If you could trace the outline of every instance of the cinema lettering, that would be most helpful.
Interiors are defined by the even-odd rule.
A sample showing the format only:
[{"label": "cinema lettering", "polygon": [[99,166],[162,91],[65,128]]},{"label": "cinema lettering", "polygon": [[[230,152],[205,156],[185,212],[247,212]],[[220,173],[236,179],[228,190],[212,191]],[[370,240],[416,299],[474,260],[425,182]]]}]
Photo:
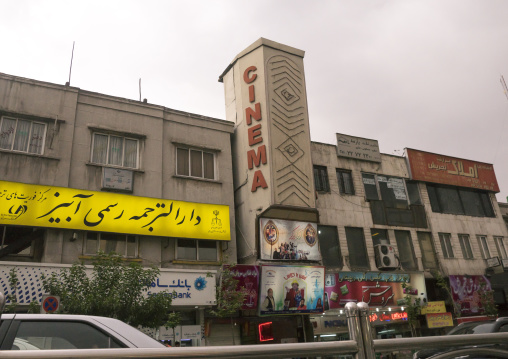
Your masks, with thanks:
[{"label": "cinema lettering", "polygon": [[248,170],[254,170],[254,167],[258,168],[254,173],[251,188],[251,192],[256,192],[259,187],[264,188],[269,188],[263,174],[261,166],[267,164],[266,146],[263,142],[262,131],[262,115],[260,102],[256,102],[255,93],[255,82],[257,78],[257,74],[254,72],[258,69],[254,66],[250,66],[245,71],[243,77],[244,82],[249,85],[248,89],[249,95],[249,102],[254,105],[249,105],[245,110],[246,123],[248,127],[248,142],[251,149],[247,151]]}]

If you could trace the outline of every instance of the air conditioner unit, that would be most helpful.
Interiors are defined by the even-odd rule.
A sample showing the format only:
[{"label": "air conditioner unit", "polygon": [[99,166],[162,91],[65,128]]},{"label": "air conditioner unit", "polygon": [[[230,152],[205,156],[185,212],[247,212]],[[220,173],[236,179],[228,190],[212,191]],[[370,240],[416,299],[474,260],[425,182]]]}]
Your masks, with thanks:
[{"label": "air conditioner unit", "polygon": [[380,244],[374,246],[375,257],[376,265],[378,269],[394,269],[399,267],[399,262],[396,256],[394,247],[388,244]]}]

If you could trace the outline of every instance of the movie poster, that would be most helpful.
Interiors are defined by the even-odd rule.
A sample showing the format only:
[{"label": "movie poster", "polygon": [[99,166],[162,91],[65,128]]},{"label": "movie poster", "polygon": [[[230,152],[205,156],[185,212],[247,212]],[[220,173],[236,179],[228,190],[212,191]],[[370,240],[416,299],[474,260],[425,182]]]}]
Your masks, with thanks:
[{"label": "movie poster", "polygon": [[322,313],[324,309],[323,303],[324,297],[324,279],[325,269],[321,266],[261,266],[261,283],[259,293],[259,311],[261,315],[286,314],[315,313]]},{"label": "movie poster", "polygon": [[241,309],[244,310],[256,309],[258,301],[259,275],[260,276],[259,270],[259,266],[253,265],[236,265],[230,268],[234,279],[238,280],[237,288],[244,287],[247,293],[243,304]]},{"label": "movie poster", "polygon": [[492,289],[489,281],[484,275],[450,275],[449,278],[452,295],[454,302],[459,305],[462,316],[470,316],[482,314],[484,310],[481,300],[479,291],[483,290],[488,291]]},{"label": "movie poster", "polygon": [[300,222],[261,218],[260,221],[260,239],[261,259],[266,260],[278,260],[283,261],[287,260],[298,261],[318,261],[322,258],[319,251],[317,227],[316,223]]},{"label": "movie poster", "polygon": [[397,306],[405,294],[401,283],[408,283],[413,289],[412,295],[416,298],[420,298],[425,304],[427,296],[424,278],[423,274],[404,274],[372,272],[341,272],[339,273],[327,273],[325,279],[324,307],[325,311],[331,309],[341,309],[349,302],[365,302],[371,307],[378,307]]}]

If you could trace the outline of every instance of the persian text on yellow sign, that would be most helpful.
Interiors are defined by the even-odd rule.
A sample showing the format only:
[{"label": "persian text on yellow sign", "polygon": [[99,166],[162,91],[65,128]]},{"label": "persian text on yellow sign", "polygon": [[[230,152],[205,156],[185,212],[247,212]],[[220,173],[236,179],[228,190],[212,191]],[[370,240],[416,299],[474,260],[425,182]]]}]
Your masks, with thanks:
[{"label": "persian text on yellow sign", "polygon": [[90,191],[60,187],[35,185],[12,182],[0,181],[0,224],[15,225],[124,233],[153,236],[195,238],[217,240],[230,240],[229,207],[225,205],[205,204],[135,196],[105,192]]}]

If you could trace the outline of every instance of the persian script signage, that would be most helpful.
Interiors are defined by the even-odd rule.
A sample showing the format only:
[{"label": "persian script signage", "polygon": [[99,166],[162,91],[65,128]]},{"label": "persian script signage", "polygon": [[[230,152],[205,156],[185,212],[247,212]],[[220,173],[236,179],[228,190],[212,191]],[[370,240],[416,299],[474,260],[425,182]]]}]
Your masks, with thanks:
[{"label": "persian script signage", "polygon": [[426,306],[421,309],[421,314],[429,314],[444,313],[446,312],[445,303],[444,301],[433,301],[428,303]]},{"label": "persian script signage", "polygon": [[230,226],[229,207],[225,205],[204,204],[110,193],[51,186],[46,186],[0,181],[0,224],[110,232],[116,232],[152,236],[195,238],[217,240],[230,240]]},{"label": "persian script signage", "polygon": [[261,259],[268,260],[308,260],[317,261],[321,259],[318,243],[318,238],[317,225],[313,223],[290,221],[262,218],[260,220],[260,237]]},{"label": "persian script signage", "polygon": [[381,162],[381,156],[379,148],[378,141],[376,140],[369,139],[351,136],[337,133],[336,135],[337,139],[337,155],[341,157],[347,157],[362,160],[377,162]]},{"label": "persian script signage", "polygon": [[324,304],[325,310],[343,308],[349,302],[366,302],[371,307],[382,307],[398,305],[398,301],[402,299],[405,294],[401,283],[408,283],[415,289],[414,293],[409,293],[417,297],[423,299],[420,293],[426,293],[423,274],[402,274],[369,272],[365,273],[359,272],[342,272],[340,273],[327,273],[325,277],[325,285]]},{"label": "persian script signage", "polygon": [[244,287],[247,293],[243,304],[241,309],[246,310],[253,309],[257,308],[258,297],[259,279],[260,279],[259,266],[251,265],[236,265],[230,268],[234,279],[238,280],[237,289],[243,287]]},{"label": "persian script signage", "polygon": [[420,181],[451,185],[456,186],[474,188],[496,192],[500,192],[494,170],[493,165],[484,163],[451,157],[411,149],[407,149],[407,156],[409,163],[411,174],[411,179]]},{"label": "persian script signage", "polygon": [[481,301],[480,291],[491,291],[491,286],[489,280],[484,275],[473,275],[469,276],[465,275],[450,275],[449,278],[453,301],[459,306],[462,316],[476,316],[484,313],[483,303]]},{"label": "persian script signage", "polygon": [[437,328],[454,326],[453,321],[452,314],[448,312],[444,313],[440,313],[428,314],[426,316],[428,327],[429,328]]}]

